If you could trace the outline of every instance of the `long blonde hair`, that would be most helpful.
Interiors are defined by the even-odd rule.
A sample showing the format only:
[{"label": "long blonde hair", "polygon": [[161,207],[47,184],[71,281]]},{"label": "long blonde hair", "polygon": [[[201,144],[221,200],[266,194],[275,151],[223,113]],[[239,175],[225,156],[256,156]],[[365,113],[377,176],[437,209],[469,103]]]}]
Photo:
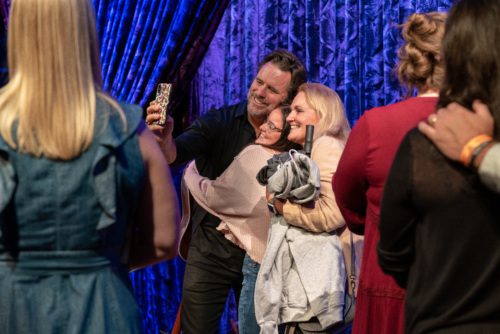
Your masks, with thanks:
[{"label": "long blonde hair", "polygon": [[[11,147],[38,157],[43,156],[53,159],[69,160],[79,155],[89,147],[93,139],[96,108],[96,96],[101,95],[102,81],[94,14],[91,0],[13,0],[11,7],[8,32],[8,62],[10,74],[10,81],[0,92],[0,134]],[[112,105],[117,106],[111,99],[104,96]]]},{"label": "long blonde hair", "polygon": [[303,92],[305,95],[307,104],[314,109],[318,115],[319,121],[315,126],[314,135],[314,139],[324,135],[335,137],[345,142],[350,131],[350,127],[345,113],[343,104],[338,94],[327,86],[317,83],[304,83],[299,87],[298,92]]}]

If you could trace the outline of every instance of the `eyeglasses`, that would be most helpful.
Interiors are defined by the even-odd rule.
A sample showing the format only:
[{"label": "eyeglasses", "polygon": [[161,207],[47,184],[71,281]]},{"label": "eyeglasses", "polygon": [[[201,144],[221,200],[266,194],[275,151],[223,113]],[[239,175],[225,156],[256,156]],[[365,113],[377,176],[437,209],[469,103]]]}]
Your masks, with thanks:
[{"label": "eyeglasses", "polygon": [[282,132],[284,130],[282,129],[281,129],[275,126],[271,121],[267,121],[266,124],[268,128],[272,131]]}]

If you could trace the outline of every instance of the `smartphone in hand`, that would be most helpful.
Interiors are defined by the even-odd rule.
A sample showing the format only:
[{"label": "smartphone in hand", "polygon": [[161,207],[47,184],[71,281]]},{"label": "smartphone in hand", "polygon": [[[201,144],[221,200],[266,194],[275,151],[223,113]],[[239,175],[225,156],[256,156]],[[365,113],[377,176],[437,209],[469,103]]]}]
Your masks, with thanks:
[{"label": "smartphone in hand", "polygon": [[169,102],[172,85],[173,84],[167,83],[159,83],[157,89],[157,91],[155,101],[160,107],[160,115],[161,117],[155,124],[163,126],[166,123],[167,115],[168,110],[167,110]]}]

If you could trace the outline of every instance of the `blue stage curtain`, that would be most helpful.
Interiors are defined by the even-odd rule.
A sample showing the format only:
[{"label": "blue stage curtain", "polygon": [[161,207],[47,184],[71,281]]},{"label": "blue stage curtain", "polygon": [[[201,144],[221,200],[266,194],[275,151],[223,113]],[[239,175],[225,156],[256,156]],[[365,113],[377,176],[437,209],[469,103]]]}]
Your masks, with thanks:
[{"label": "blue stage curtain", "polygon": [[1,0],[0,3],[0,12],[4,26],[5,30],[7,28],[8,18],[8,14],[10,6],[11,0]]},{"label": "blue stage curtain", "polygon": [[231,0],[230,4],[202,64],[199,69],[193,88],[198,108],[195,112],[204,113],[212,107],[236,102],[246,98],[247,91],[257,71],[257,64],[267,53],[276,48],[283,48],[293,51],[303,60],[308,70],[308,80],[322,83],[337,91],[344,102],[349,121],[353,124],[366,109],[400,100],[404,93],[399,87],[394,71],[397,49],[400,44],[400,31],[397,26],[413,12],[447,11],[451,4],[452,0],[317,0],[313,1],[299,0]]},{"label": "blue stage curtain", "polygon": [[8,79],[7,58],[6,53],[7,35],[8,13],[10,6],[10,0],[0,0],[0,13],[2,21],[0,25],[0,88],[7,83]]},{"label": "blue stage curtain", "polygon": [[172,94],[178,96],[189,85],[208,47],[228,3],[228,0],[214,0],[210,1],[194,0],[140,0],[136,1],[120,0],[93,0],[96,12],[98,31],[101,43],[101,58],[105,90],[118,99],[139,104],[144,107],[154,96],[157,83],[161,81],[174,83],[174,89],[179,89],[179,93]]},{"label": "blue stage curtain", "polygon": [[[97,26],[101,47],[101,59],[105,90],[118,99],[133,103],[137,103],[144,107],[154,98],[157,82],[170,82],[174,84],[169,111],[180,114],[175,108],[180,106],[185,91],[189,92],[190,84],[217,28],[229,1],[225,0],[139,0],[135,1],[123,0],[93,0],[96,13]],[[177,259],[131,273],[132,283],[143,317],[145,333],[169,333],[172,328],[180,301],[184,268],[183,260]],[[223,320],[223,328],[227,328],[228,318],[227,314]],[[180,173],[174,173],[176,183],[179,184]]]}]

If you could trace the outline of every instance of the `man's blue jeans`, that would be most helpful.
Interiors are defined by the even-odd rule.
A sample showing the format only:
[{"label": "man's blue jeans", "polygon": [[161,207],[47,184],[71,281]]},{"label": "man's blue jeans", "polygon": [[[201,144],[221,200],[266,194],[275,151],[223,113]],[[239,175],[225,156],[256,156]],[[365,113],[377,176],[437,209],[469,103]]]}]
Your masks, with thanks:
[{"label": "man's blue jeans", "polygon": [[243,278],[242,290],[241,291],[238,308],[239,330],[239,334],[259,334],[260,330],[260,327],[257,323],[255,315],[254,298],[255,284],[260,265],[254,261],[246,254],[244,259],[242,268]]}]

